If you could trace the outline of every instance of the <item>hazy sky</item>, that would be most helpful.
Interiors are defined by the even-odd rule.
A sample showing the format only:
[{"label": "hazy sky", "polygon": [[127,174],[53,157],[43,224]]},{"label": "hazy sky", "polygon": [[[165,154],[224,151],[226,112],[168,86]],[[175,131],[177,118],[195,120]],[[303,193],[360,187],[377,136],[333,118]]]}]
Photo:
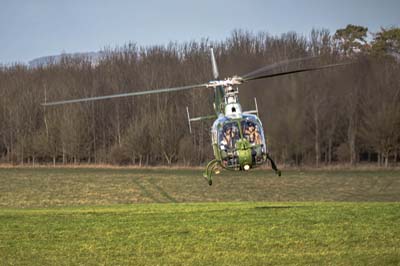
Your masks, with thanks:
[{"label": "hazy sky", "polygon": [[234,29],[243,29],[255,32],[265,31],[275,35],[290,31],[307,34],[314,28],[328,28],[332,32],[349,24],[367,26],[371,32],[378,31],[381,26],[400,26],[400,0],[246,0],[202,0],[198,1],[184,0],[143,0],[139,1],[129,0],[0,0],[0,65],[15,62],[26,62],[38,57],[62,53],[97,51],[107,46],[123,45],[130,41],[135,42],[139,45],[165,44],[171,41],[181,42],[208,38],[212,40],[222,40],[229,36]]}]

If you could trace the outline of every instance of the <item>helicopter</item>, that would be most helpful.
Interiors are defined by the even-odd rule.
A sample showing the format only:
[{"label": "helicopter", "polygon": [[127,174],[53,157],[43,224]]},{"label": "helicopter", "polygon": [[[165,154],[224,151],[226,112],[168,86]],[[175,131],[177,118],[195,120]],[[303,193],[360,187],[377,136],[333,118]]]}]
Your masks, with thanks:
[{"label": "helicopter", "polygon": [[317,58],[317,56],[306,57],[287,60],[265,66],[242,76],[235,75],[224,79],[220,78],[213,48],[210,46],[210,52],[212,72],[214,79],[206,83],[176,87],[126,93],[58,101],[49,102],[45,101],[41,106],[51,106],[100,100],[116,98],[137,96],[171,92],[189,90],[197,88],[206,88],[214,90],[214,101],[213,105],[215,114],[206,116],[190,118],[188,107],[186,108],[189,130],[192,134],[191,122],[214,119],[211,129],[211,143],[214,155],[214,159],[209,162],[206,167],[203,176],[211,187],[213,180],[213,174],[219,174],[221,169],[237,171],[248,171],[264,164],[269,161],[272,168],[278,176],[281,176],[281,172],[268,152],[266,140],[262,124],[259,115],[256,98],[254,98],[255,102],[255,110],[243,111],[239,99],[239,85],[250,81],[324,69],[344,65],[349,63],[326,64],[321,66],[301,67],[282,71],[281,69],[295,63],[301,64]]}]

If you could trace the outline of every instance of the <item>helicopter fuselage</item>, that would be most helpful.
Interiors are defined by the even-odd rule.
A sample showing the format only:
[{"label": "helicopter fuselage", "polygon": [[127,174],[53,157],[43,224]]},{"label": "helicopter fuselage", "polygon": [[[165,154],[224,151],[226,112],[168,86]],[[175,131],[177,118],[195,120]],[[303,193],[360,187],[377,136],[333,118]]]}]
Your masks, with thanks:
[{"label": "helicopter fuselage", "polygon": [[269,159],[265,137],[261,121],[256,114],[258,114],[257,103],[255,100],[256,110],[243,112],[238,97],[239,91],[237,87],[234,87],[235,79],[224,81],[222,85],[214,86],[214,92],[215,96],[214,107],[217,117],[211,128],[212,144],[215,159],[207,165],[204,177],[207,178],[210,185],[212,184],[212,173],[219,173],[220,168],[231,170],[242,170],[247,171],[263,164]]}]

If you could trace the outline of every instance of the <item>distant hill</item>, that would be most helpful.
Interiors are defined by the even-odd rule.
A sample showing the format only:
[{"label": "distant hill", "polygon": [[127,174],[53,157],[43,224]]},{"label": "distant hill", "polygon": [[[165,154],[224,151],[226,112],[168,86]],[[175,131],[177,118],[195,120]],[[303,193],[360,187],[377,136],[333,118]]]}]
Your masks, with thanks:
[{"label": "distant hill", "polygon": [[79,58],[83,57],[88,59],[88,60],[92,62],[93,65],[97,65],[103,56],[103,52],[87,52],[83,53],[64,53],[59,55],[55,55],[40,57],[32,60],[28,62],[29,67],[35,68],[36,67],[42,66],[46,66],[50,64],[55,64],[60,63],[62,58],[65,57]]}]

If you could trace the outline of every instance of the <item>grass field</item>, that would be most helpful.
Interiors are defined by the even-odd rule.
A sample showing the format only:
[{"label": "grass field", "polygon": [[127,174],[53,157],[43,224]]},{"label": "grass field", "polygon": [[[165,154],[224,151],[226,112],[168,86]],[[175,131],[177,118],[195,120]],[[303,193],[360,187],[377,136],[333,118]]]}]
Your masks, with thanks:
[{"label": "grass field", "polygon": [[0,170],[0,265],[289,265],[400,265],[400,170],[376,171],[369,170],[357,171],[286,171],[283,177],[276,177],[269,171],[255,171],[245,175],[228,172],[216,177],[213,187],[209,187],[204,179],[200,178],[201,170],[135,169],[34,169],[13,168]]}]

